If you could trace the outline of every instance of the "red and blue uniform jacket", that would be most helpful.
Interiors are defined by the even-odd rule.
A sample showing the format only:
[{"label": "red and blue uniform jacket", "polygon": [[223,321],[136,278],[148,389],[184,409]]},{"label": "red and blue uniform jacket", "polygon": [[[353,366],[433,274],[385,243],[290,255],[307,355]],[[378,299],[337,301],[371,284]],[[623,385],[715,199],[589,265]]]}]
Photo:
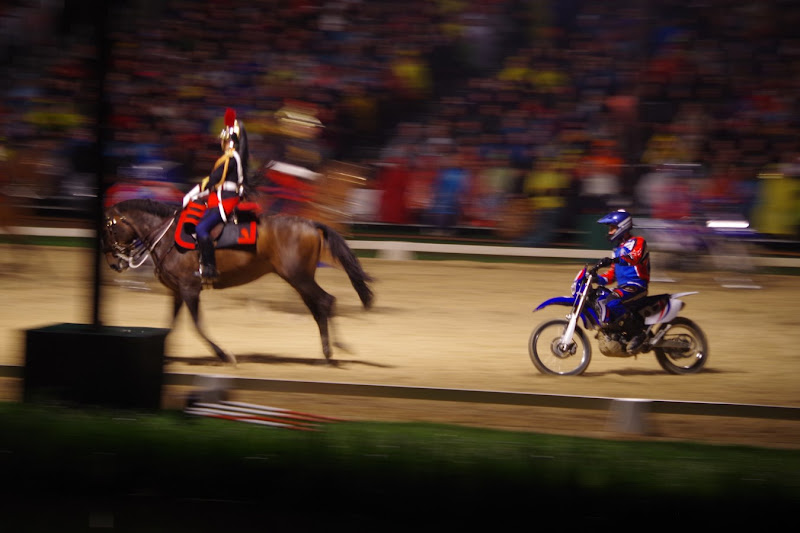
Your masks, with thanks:
[{"label": "red and blue uniform jacket", "polygon": [[650,279],[650,264],[649,251],[645,239],[638,236],[632,236],[613,249],[613,262],[606,272],[598,276],[598,283],[603,286],[616,281],[618,287],[632,285],[647,290]]},{"label": "red and blue uniform jacket", "polygon": [[239,187],[244,183],[244,174],[241,159],[238,153],[232,150],[228,150],[217,160],[209,177],[209,184],[214,185],[208,198],[208,208],[218,208],[221,203],[225,214],[228,215],[239,202],[241,200]]}]

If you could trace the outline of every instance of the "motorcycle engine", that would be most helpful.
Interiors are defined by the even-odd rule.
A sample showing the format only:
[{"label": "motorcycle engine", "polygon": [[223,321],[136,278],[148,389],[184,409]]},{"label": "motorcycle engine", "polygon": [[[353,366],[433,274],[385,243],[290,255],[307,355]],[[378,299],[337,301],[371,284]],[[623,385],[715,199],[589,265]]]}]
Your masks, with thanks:
[{"label": "motorcycle engine", "polygon": [[601,353],[606,356],[613,357],[627,357],[631,355],[625,351],[625,345],[621,342],[618,334],[608,335],[602,332],[598,332],[596,336]]}]

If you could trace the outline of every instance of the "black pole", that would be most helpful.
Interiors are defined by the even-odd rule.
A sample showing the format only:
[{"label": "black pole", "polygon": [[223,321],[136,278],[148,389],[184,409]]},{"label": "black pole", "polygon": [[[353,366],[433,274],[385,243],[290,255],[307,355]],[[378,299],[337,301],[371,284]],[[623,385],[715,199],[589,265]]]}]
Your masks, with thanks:
[{"label": "black pole", "polygon": [[110,44],[107,34],[108,8],[106,0],[93,1],[95,20],[96,68],[97,95],[95,125],[95,151],[96,181],[95,186],[96,192],[94,210],[95,229],[94,250],[93,308],[92,324],[97,328],[102,327],[101,314],[101,264],[103,257],[100,241],[105,222],[104,217],[104,196],[105,184],[104,173],[105,139],[108,121],[107,99],[105,92],[105,82],[108,65],[109,49]]}]

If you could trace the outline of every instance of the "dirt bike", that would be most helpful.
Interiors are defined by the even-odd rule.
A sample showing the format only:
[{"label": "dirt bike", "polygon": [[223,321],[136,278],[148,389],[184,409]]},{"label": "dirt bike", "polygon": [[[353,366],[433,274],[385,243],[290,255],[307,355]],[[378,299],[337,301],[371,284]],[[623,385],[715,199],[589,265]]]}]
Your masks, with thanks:
[{"label": "dirt bike", "polygon": [[[709,349],[705,335],[693,321],[677,315],[685,305],[681,298],[698,291],[648,296],[637,301],[625,304],[628,312],[639,313],[643,319],[645,340],[640,347],[630,353],[627,349],[628,340],[642,331],[625,331],[625,320],[610,321],[605,303],[611,289],[596,285],[597,271],[603,265],[599,263],[593,267],[585,266],[574,279],[571,290],[572,296],[551,298],[540,304],[534,312],[552,305],[562,305],[572,308],[565,318],[548,320],[538,325],[533,331],[529,340],[529,355],[536,368],[543,374],[558,375],[581,375],[587,368],[591,359],[591,346],[584,329],[595,331],[601,353],[609,357],[635,357],[639,354],[653,351],[658,362],[663,369],[672,374],[692,374],[700,371],[708,361]],[[583,328],[577,322],[580,317]]]}]

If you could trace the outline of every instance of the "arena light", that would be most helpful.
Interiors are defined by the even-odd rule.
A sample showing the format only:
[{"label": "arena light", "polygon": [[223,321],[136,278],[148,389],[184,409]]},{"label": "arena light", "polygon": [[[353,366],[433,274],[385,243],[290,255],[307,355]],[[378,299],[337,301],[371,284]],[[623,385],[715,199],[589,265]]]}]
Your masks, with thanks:
[{"label": "arena light", "polygon": [[710,220],[706,222],[706,227],[710,228],[719,229],[745,229],[749,227],[749,222],[741,220]]}]

